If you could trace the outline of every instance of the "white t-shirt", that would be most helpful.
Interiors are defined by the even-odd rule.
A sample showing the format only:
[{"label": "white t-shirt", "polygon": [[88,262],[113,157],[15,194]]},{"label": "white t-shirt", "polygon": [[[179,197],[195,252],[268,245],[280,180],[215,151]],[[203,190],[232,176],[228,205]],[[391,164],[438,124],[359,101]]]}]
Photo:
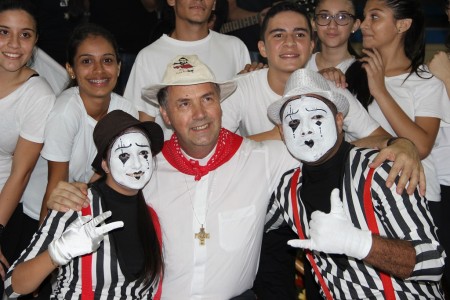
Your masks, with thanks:
[{"label": "white t-shirt", "polygon": [[[354,63],[356,59],[353,57],[340,62],[336,67],[336,68],[340,69],[344,74],[350,66]],[[310,58],[305,67],[305,68],[316,71],[319,71],[316,61],[316,55],[320,52],[315,52],[317,53],[312,54],[311,58]]]},{"label": "white t-shirt", "polygon": [[0,143],[0,191],[2,190],[5,183],[9,177],[11,170],[13,156],[19,137],[35,143],[43,143],[46,120],[55,102],[55,96],[51,88],[43,77],[35,76],[29,79],[14,91],[0,100],[0,130],[1,134]]},{"label": "white t-shirt", "polygon": [[[236,78],[237,86],[237,90],[228,98],[221,103],[223,114],[223,127],[233,132],[239,131],[244,136],[256,134],[270,130],[275,126],[270,120],[267,115],[267,110],[268,106],[282,97],[274,92],[269,85],[267,77],[269,69],[265,68],[241,75]],[[346,139],[350,141],[366,137],[379,127],[378,123],[373,120],[361,104],[354,98],[350,103],[350,107],[349,112],[344,120],[344,129],[346,133]],[[334,83],[329,81],[329,85]]]},{"label": "white t-shirt", "polygon": [[[144,189],[145,198],[158,214],[163,237],[165,268],[162,299],[204,299],[227,300],[251,288],[257,271],[262,236],[268,202],[272,193],[283,173],[299,164],[288,152],[282,141],[268,141],[259,143],[245,139],[234,156],[227,162],[215,170],[204,176],[198,181],[194,181],[194,176],[183,174],[170,165],[161,153],[157,157],[157,168],[150,182]],[[199,239],[194,239],[195,233],[199,233],[200,223],[204,224],[205,230],[210,236],[203,246],[199,246]]]},{"label": "white t-shirt", "polygon": [[441,121],[441,126],[437,136],[435,146],[431,153],[435,166],[439,182],[442,185],[450,186],[450,124]]},{"label": "white t-shirt", "polygon": [[156,121],[164,129],[165,139],[169,139],[173,131],[164,124],[159,112],[159,107],[153,105],[145,101],[141,97],[141,91],[144,87],[155,84],[161,83],[164,74],[170,61],[174,59],[177,55],[197,55],[201,61],[207,65],[213,72],[218,81],[224,81],[232,79],[235,75],[243,69],[246,64],[250,63],[250,59],[248,51],[245,45],[242,41],[235,37],[210,31],[209,35],[203,39],[196,41],[180,41],[164,35],[156,41],[140,51],[132,68],[124,94],[125,98],[131,100],[136,106],[138,110],[146,113],[151,116],[156,117]]},{"label": "white t-shirt", "polygon": [[[392,97],[410,119],[413,120],[417,117],[432,117],[441,119],[446,122],[450,122],[450,103],[443,83],[435,77],[428,79],[423,79],[414,73],[405,81],[404,81],[408,74],[404,74],[391,77],[385,77],[386,88]],[[431,155],[421,161],[425,172],[427,185],[426,190],[426,198],[430,201],[440,201],[440,189],[434,164]],[[382,112],[375,99],[369,106],[368,110],[371,117],[378,121],[381,126],[389,133],[393,136],[397,136]],[[427,78],[431,75],[424,72],[423,77]]]},{"label": "white t-shirt", "polygon": [[[42,157],[47,160],[59,162],[69,162],[69,182],[88,182],[94,173],[91,164],[97,153],[93,138],[93,131],[97,121],[88,115],[79,94],[78,87],[74,87],[65,91],[59,96],[53,109],[49,117],[45,134],[46,141],[41,152]],[[112,93],[108,112],[115,110],[122,110],[137,118],[139,113],[131,102],[114,93]]]},{"label": "white t-shirt", "polygon": [[34,70],[38,72],[41,76],[45,78],[57,96],[65,89],[70,81],[69,76],[67,72],[63,67],[40,48],[36,47],[36,50],[34,56],[34,61],[32,67]]}]

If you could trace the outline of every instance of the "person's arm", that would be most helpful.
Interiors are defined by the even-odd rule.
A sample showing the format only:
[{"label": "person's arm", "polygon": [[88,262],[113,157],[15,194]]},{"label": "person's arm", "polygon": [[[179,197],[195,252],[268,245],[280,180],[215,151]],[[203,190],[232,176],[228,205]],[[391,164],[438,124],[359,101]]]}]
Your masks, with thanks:
[{"label": "person's arm", "polygon": [[21,295],[25,295],[35,291],[48,275],[52,273],[58,266],[52,262],[51,258],[49,255],[48,250],[46,250],[34,258],[24,262],[18,265],[14,270],[11,279],[11,285],[14,293]]},{"label": "person's arm", "polygon": [[268,131],[253,135],[247,136],[247,138],[258,142],[268,140],[281,140],[281,137],[280,132],[277,126],[274,126],[274,128]]},{"label": "person's arm", "polygon": [[[111,215],[111,211],[107,211],[93,218],[90,216],[78,216],[64,231],[60,237],[54,240],[48,245],[48,249],[37,256],[17,265],[12,272],[11,277],[11,287],[15,294],[27,294],[32,292],[37,289],[41,282],[57,267],[66,265],[73,259],[79,256],[91,253],[97,250],[103,240],[105,235],[110,231],[123,226],[123,221],[118,221],[98,226]],[[66,215],[74,215],[70,213]]]},{"label": "person's arm", "polygon": [[47,203],[47,208],[51,210],[62,212],[66,212],[71,209],[75,211],[80,211],[83,207],[87,207],[89,204],[89,200],[87,196],[87,184],[78,182],[71,183],[60,181],[50,194]]},{"label": "person's arm", "polygon": [[413,194],[418,184],[421,195],[425,195],[426,187],[426,181],[424,172],[420,157],[417,149],[413,143],[407,139],[403,138],[394,138],[382,128],[380,126],[367,137],[352,142],[355,146],[376,149],[380,149],[380,152],[371,164],[370,167],[375,168],[379,166],[386,160],[394,162],[393,166],[386,181],[386,186],[390,189],[396,177],[401,176],[397,185],[397,193],[402,194],[403,190],[406,188],[408,194]]},{"label": "person's arm", "polygon": [[[36,258],[39,263],[40,270],[35,271],[33,267],[33,272],[25,270],[22,274],[19,267],[19,272],[13,276],[19,275],[17,278],[21,279],[19,283],[27,286],[32,293],[46,277],[57,266],[50,266],[44,257],[39,257],[39,254],[45,252],[50,242],[60,236],[66,225],[71,223],[77,216],[75,212],[61,213],[56,212],[49,213],[43,225],[36,233],[27,248],[14,263],[14,264],[8,271],[5,282],[5,291],[8,296],[18,297],[22,294],[27,294],[28,291],[22,290],[20,286],[13,286],[12,275],[21,264],[28,264],[28,261]],[[53,231],[49,229],[53,227]],[[24,275],[26,279],[23,281]],[[63,226],[58,226],[59,223]]]},{"label": "person's arm", "polygon": [[19,136],[12,160],[11,172],[3,188],[0,193],[0,224],[5,225],[7,224],[10,218],[19,202],[25,189],[38,158],[43,145],[42,143],[35,143],[27,140]]},{"label": "person's arm", "polygon": [[363,50],[363,52],[369,56],[360,59],[366,63],[363,66],[367,73],[370,92],[379,106],[384,116],[396,134],[398,136],[407,138],[412,141],[417,148],[421,159],[427,158],[433,147],[439,129],[440,119],[433,117],[424,117],[416,116],[414,120],[410,119],[389,93],[385,85],[385,78],[384,67],[381,56],[377,50],[373,48],[373,51]]},{"label": "person's arm", "polygon": [[139,112],[139,119],[141,122],[152,121],[154,122],[155,121],[155,117],[151,116],[144,112],[140,111]]},{"label": "person's arm", "polygon": [[40,220],[41,225],[47,215],[48,211],[47,206],[47,202],[50,195],[54,189],[60,181],[67,181],[68,179],[69,166],[69,162],[62,162],[48,161],[48,181],[45,194],[41,205]]},{"label": "person's arm", "polygon": [[[12,161],[11,172],[3,188],[0,193],[0,224],[6,226],[9,220],[17,206],[28,183],[30,176],[39,157],[40,150],[42,149],[42,143],[35,143],[27,140],[19,136]],[[8,267],[9,265],[1,250],[1,244],[0,246],[0,260]],[[6,272],[3,268],[2,264],[0,264],[0,274],[1,278],[4,278]]]},{"label": "person's arm", "polygon": [[288,242],[291,246],[311,249],[331,254],[342,254],[362,260],[383,271],[399,278],[412,280],[439,281],[441,277],[444,264],[444,251],[437,241],[434,231],[433,221],[427,209],[425,200],[416,193],[412,196],[398,195],[395,191],[395,186],[390,189],[384,188],[382,174],[374,174],[374,180],[376,184],[372,181],[372,195],[377,215],[381,214],[379,221],[382,226],[393,231],[390,235],[399,237],[395,239],[372,234],[369,230],[360,229],[355,227],[345,213],[338,189],[333,190],[331,197],[331,211],[327,214],[317,211],[311,215],[309,240],[294,240]]},{"label": "person's arm", "polygon": [[405,279],[411,276],[416,262],[416,253],[412,243],[408,241],[389,239],[383,238],[377,235],[372,235],[372,246],[369,253],[364,261],[378,269],[402,279]]},{"label": "person's arm", "polygon": [[431,73],[438,78],[443,82],[446,88],[447,94],[450,98],[450,58],[449,54],[443,51],[440,51],[434,55],[432,59],[429,63],[428,66]]}]

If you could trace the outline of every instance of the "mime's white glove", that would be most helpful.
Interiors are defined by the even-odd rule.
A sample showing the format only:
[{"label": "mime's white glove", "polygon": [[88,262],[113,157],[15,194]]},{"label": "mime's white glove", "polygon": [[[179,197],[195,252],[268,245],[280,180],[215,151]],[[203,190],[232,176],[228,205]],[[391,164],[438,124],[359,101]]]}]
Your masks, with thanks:
[{"label": "mime's white glove", "polygon": [[345,213],[342,202],[339,196],[339,189],[333,189],[330,199],[331,203],[331,209],[329,215],[319,211],[312,212],[311,216],[311,220],[309,224],[310,230],[310,239],[300,240],[292,240],[288,241],[288,245],[299,248],[305,248],[331,254],[342,254],[359,259],[363,259],[368,255],[372,245],[372,235],[370,231],[356,228],[348,218]]},{"label": "mime's white glove", "polygon": [[82,216],[77,218],[63,233],[60,238],[51,242],[48,248],[48,251],[52,261],[60,266],[67,264],[75,257],[91,253],[97,250],[104,238],[104,235],[110,231],[124,226],[123,221],[118,221],[97,227],[100,224],[104,222],[104,220],[111,216],[111,211],[107,211],[92,219],[92,216]]}]

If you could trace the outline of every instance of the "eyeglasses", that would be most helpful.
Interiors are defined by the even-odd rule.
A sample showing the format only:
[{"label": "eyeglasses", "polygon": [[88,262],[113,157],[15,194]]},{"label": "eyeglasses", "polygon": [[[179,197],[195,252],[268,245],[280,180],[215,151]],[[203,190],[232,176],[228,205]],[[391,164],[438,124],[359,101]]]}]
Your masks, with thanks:
[{"label": "eyeglasses", "polygon": [[337,25],[342,26],[348,25],[349,24],[351,20],[355,19],[355,16],[351,14],[347,13],[338,13],[334,15],[332,15],[325,13],[315,14],[315,20],[317,25],[322,26],[326,26],[330,24],[332,19],[334,19]]}]

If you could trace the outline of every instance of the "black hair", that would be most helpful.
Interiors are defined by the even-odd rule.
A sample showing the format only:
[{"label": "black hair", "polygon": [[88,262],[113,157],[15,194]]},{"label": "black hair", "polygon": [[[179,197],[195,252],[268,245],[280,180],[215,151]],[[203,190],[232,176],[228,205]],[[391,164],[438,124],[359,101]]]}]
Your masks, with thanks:
[{"label": "black hair", "polygon": [[369,106],[374,99],[370,92],[368,84],[368,79],[366,71],[363,67],[363,63],[357,60],[349,67],[345,73],[346,81],[348,85],[347,88],[357,99],[363,106],[367,111]]},{"label": "black hair", "polygon": [[386,4],[393,12],[394,17],[396,20],[407,19],[411,19],[412,21],[410,28],[405,32],[404,41],[404,48],[405,54],[411,62],[410,68],[411,68],[410,74],[415,73],[420,77],[422,77],[419,72],[425,71],[419,68],[424,64],[425,56],[425,17],[419,0],[384,0]]},{"label": "black hair", "polygon": [[291,11],[295,12],[305,17],[310,34],[311,39],[313,38],[312,33],[312,27],[308,12],[303,6],[295,2],[287,1],[283,1],[276,4],[269,9],[266,14],[261,25],[260,40],[265,41],[265,37],[264,36],[267,29],[268,23],[270,19],[274,17],[278,14],[282,12]]},{"label": "black hair", "polygon": [[[348,40],[347,47],[347,51],[353,56],[357,58],[360,58],[361,56],[353,47],[351,42],[349,41]],[[313,52],[317,52],[321,51],[321,42],[316,33],[315,40],[315,47],[313,51]],[[358,18],[356,10],[356,0],[347,0],[351,5],[354,11],[353,14],[355,17],[355,22]],[[315,3],[315,7],[317,10],[317,8],[323,0],[316,0]]]},{"label": "black hair", "polygon": [[34,21],[36,29],[36,33],[38,36],[39,30],[37,19],[36,7],[35,7],[34,3],[28,0],[0,0],[0,13],[10,10],[22,10],[26,12],[31,16]]},{"label": "black hair", "polygon": [[[424,15],[418,0],[384,0],[386,4],[393,12],[394,18],[397,20],[409,18],[412,19],[411,27],[406,31],[404,39],[404,48],[405,54],[411,62],[410,66],[411,70],[405,81],[415,72],[421,78],[428,79],[433,76],[425,77],[422,74],[428,72],[420,67],[424,64],[425,52],[425,34]],[[347,70],[345,74],[349,90],[361,103],[367,109],[374,99],[370,92],[366,70],[361,66],[364,64],[356,60]]]},{"label": "black hair", "polygon": [[[145,283],[153,282],[158,275],[162,276],[164,268],[164,262],[159,239],[147,205],[141,189],[138,192],[138,211],[137,215],[138,229],[138,234],[144,250],[143,252],[144,256],[144,268],[138,279],[143,281]],[[109,144],[106,151],[102,155],[103,160],[107,160],[112,146],[118,137],[131,130],[135,130],[143,133],[150,142],[150,138],[147,136],[146,132],[138,127],[130,127],[120,133],[113,138]],[[103,176],[96,182],[104,181],[106,178],[104,170],[96,170],[101,171]],[[154,159],[151,160],[156,163]]]},{"label": "black hair", "polygon": [[[81,43],[85,40],[90,37],[102,37],[110,43],[113,48],[116,59],[119,64],[120,60],[119,49],[116,40],[114,36],[111,32],[104,28],[98,25],[91,23],[83,23],[75,28],[72,33],[68,41],[67,45],[66,60],[69,65],[73,67],[75,63],[75,57],[78,49]],[[77,86],[76,81],[73,79],[70,86]]]}]

